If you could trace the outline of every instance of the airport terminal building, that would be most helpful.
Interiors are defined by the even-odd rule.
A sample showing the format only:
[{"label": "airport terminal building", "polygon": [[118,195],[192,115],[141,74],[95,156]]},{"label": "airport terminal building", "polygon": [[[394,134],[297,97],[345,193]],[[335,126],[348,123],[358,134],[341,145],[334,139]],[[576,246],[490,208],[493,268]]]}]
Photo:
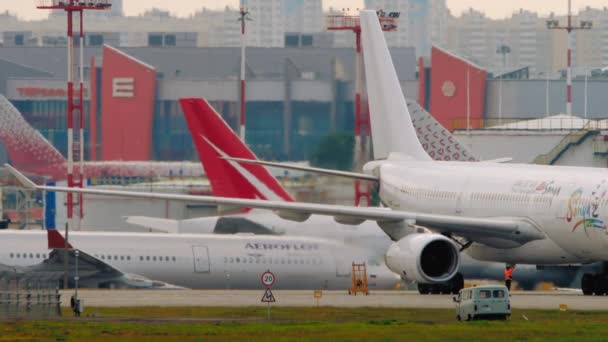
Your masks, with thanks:
[{"label": "airport terminal building", "polygon": [[[204,97],[211,103],[234,129],[239,124],[239,86],[240,50],[236,48],[117,48],[106,46],[85,48],[85,138],[87,142],[85,158],[89,160],[192,160],[197,158],[178,100],[185,97]],[[354,50],[346,48],[313,48],[305,49],[265,48],[248,48],[247,53],[247,86],[246,112],[247,142],[259,156],[272,159],[306,160],[321,139],[332,132],[352,132],[354,128],[353,104]],[[65,48],[16,47],[3,49],[0,61],[0,90],[23,114],[28,122],[41,131],[65,154],[66,148],[66,77]],[[414,50],[410,48],[394,48],[392,52],[401,81],[412,91],[416,90],[416,66]]]},{"label": "airport terminal building", "polygon": [[[181,97],[202,97],[207,99],[235,130],[239,123],[239,89],[240,53],[239,48],[149,47],[117,48],[107,45],[85,48],[85,160],[197,160],[196,154],[179,103]],[[267,159],[290,160],[307,160],[322,138],[333,132],[354,132],[354,103],[355,56],[352,48],[301,47],[297,48],[247,48],[246,141],[258,156]],[[442,48],[432,47],[430,60],[417,60],[413,48],[393,48],[391,52],[404,92],[409,99],[416,100],[446,127],[451,130],[479,129],[524,119],[528,120],[565,112],[566,80],[529,80],[525,69],[502,75],[497,75]],[[64,47],[3,47],[0,59],[0,94],[4,94],[34,127],[40,130],[61,152],[66,153],[66,52]],[[598,119],[608,117],[604,95],[608,90],[608,79],[593,78],[586,82],[582,79],[575,79],[573,89],[575,115]],[[0,149],[0,160],[7,161],[6,153]]]}]

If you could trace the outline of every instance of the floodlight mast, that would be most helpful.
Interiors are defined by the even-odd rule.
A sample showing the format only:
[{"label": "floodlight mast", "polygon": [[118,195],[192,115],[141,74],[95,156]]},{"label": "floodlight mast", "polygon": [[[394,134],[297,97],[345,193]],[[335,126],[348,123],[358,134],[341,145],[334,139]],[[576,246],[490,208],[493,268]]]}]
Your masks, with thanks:
[{"label": "floodlight mast", "polygon": [[[67,15],[67,123],[68,130],[67,169],[67,182],[68,187],[83,187],[84,177],[84,59],[84,12],[90,10],[107,10],[111,8],[110,0],[89,0],[85,1],[67,0],[40,0],[37,9],[61,10],[65,11]],[[79,80],[79,88],[75,91],[79,94],[75,100],[74,75],[74,68],[73,64],[74,56],[74,14],[77,13],[79,20],[79,62],[78,66]],[[79,118],[78,151],[79,166],[78,182],[74,180],[74,115],[77,111]],[[74,215],[74,201],[72,193],[67,193],[67,221],[66,230],[69,230],[70,225],[73,229],[76,225]],[[82,194],[79,194],[79,217],[78,226],[79,228],[84,215]],[[66,235],[66,245],[67,243],[67,233]]]},{"label": "floodlight mast", "polygon": [[246,134],[246,129],[245,125],[246,117],[246,22],[251,20],[249,13],[245,7],[241,7],[239,13],[239,19],[238,19],[241,23],[241,55],[240,78],[240,127],[239,134],[242,141],[245,142]]},{"label": "floodlight mast", "polygon": [[571,117],[572,113],[572,41],[572,31],[577,30],[588,30],[592,29],[593,25],[592,21],[581,21],[579,27],[573,26],[572,19],[572,0],[568,0],[568,22],[567,26],[560,26],[559,21],[554,19],[547,20],[546,24],[549,30],[567,30],[567,42],[568,46],[567,51],[567,91],[566,114]]},{"label": "floodlight mast", "polygon": [[[369,145],[370,127],[369,110],[367,103],[363,104],[363,77],[364,71],[362,53],[360,16],[349,15],[349,9],[342,9],[342,15],[330,15],[326,17],[327,21],[327,30],[334,31],[351,31],[355,33],[356,46],[355,95],[355,157],[356,169],[360,170],[369,157]],[[396,31],[399,12],[393,12],[387,13],[382,10],[378,10],[377,12],[381,27],[383,31]],[[355,205],[360,206],[362,197],[365,200],[368,207],[371,203],[371,187],[368,182],[362,183],[359,179],[355,183]],[[365,188],[361,187],[365,184]]]}]

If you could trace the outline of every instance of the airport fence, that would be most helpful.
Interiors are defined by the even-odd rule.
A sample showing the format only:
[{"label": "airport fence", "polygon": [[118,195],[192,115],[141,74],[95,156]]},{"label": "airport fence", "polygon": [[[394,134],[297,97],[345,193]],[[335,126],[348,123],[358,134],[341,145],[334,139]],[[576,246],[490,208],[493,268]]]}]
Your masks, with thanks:
[{"label": "airport fence", "polygon": [[19,274],[15,272],[8,271],[0,272],[0,319],[35,318],[51,318],[61,316],[61,295],[59,291],[59,280],[56,274]]}]

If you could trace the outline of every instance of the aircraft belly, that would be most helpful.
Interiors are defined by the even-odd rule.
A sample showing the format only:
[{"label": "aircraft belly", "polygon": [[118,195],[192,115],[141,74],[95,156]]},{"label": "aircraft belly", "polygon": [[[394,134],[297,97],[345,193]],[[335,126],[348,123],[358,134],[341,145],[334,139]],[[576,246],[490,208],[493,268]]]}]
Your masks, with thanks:
[{"label": "aircraft belly", "polygon": [[467,249],[466,253],[477,260],[486,261],[503,262],[521,264],[550,265],[556,265],[587,262],[590,259],[582,259],[566,251],[549,239],[531,241],[519,247],[506,249],[498,248],[494,248],[484,245],[476,243]]}]

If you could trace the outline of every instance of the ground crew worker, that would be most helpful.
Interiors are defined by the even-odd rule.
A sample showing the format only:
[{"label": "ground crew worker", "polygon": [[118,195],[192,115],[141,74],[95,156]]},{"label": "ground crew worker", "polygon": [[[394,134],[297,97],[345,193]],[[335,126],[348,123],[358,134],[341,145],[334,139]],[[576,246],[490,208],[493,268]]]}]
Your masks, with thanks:
[{"label": "ground crew worker", "polygon": [[508,289],[510,292],[511,288],[512,276],[515,266],[513,265],[507,264],[504,272],[505,278],[505,285]]}]

